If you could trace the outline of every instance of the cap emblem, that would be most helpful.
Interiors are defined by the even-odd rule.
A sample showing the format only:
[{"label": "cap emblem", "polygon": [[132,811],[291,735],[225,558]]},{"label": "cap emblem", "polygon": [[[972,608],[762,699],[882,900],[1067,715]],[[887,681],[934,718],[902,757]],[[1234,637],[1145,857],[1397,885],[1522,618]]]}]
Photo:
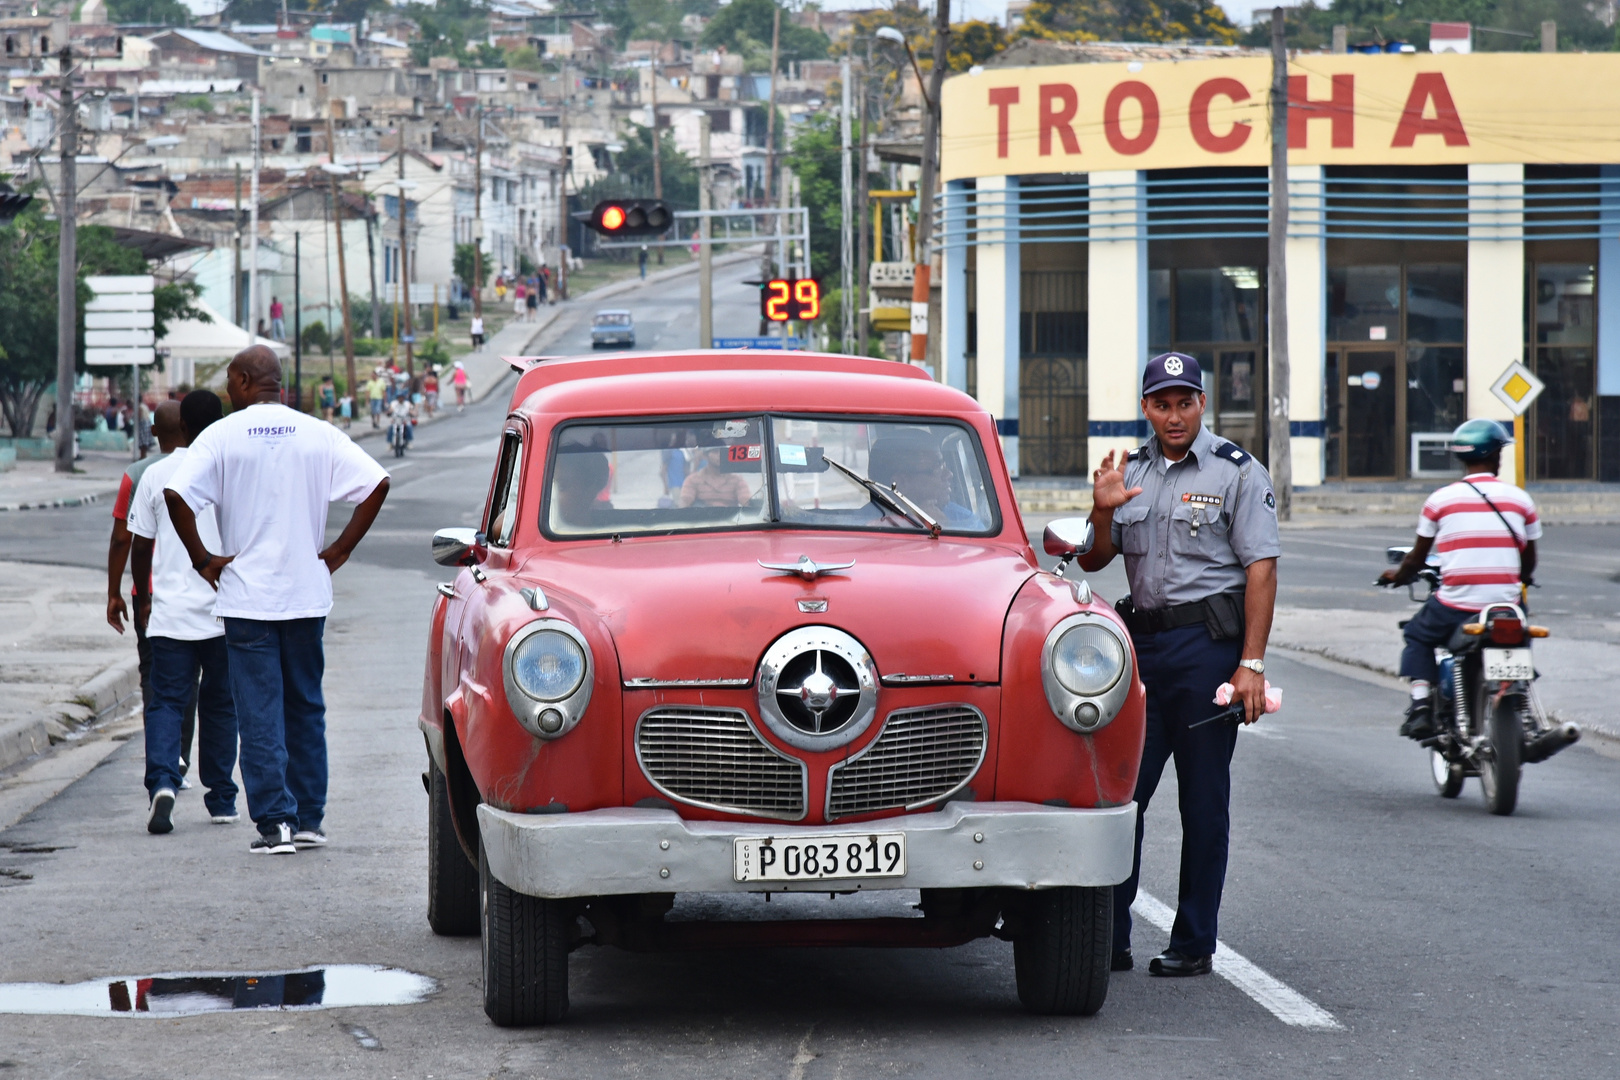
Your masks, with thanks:
[{"label": "cap emblem", "polygon": [[1178,377],[1183,374],[1184,368],[1183,362],[1179,357],[1171,356],[1164,361],[1164,370],[1169,376]]}]

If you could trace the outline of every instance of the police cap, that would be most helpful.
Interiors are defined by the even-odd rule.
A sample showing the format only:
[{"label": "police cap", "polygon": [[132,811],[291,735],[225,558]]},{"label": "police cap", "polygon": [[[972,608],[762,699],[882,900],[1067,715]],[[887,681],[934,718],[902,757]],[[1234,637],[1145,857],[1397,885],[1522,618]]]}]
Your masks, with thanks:
[{"label": "police cap", "polygon": [[1169,352],[1153,357],[1148,363],[1143,376],[1142,393],[1144,397],[1156,391],[1173,387],[1186,387],[1202,392],[1203,388],[1201,368],[1198,361],[1192,356],[1178,352]]}]

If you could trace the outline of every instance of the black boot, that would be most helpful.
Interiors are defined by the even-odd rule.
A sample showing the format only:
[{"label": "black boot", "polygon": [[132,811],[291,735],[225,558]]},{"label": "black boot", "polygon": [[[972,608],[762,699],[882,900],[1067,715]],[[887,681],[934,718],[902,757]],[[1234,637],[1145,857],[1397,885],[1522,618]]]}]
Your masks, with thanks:
[{"label": "black boot", "polygon": [[1401,736],[1420,741],[1431,738],[1437,734],[1434,724],[1431,699],[1412,700],[1407,712],[1406,719],[1399,731]]}]

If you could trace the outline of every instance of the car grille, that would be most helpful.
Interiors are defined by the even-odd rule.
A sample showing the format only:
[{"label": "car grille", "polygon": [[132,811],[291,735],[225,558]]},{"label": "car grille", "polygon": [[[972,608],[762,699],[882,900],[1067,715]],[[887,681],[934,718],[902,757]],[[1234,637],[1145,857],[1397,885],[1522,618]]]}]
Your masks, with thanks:
[{"label": "car grille", "polygon": [[644,774],[658,790],[680,801],[723,811],[794,820],[805,816],[807,769],[803,762],[786,756],[761,741],[743,710],[691,707],[663,707],[648,711],[637,724],[636,752]]},{"label": "car grille", "polygon": [[987,724],[982,713],[968,705],[947,705],[897,711],[890,714],[876,740],[857,756],[831,769],[827,813],[828,819],[893,808],[912,809],[938,801],[960,789],[978,769],[986,750]]}]

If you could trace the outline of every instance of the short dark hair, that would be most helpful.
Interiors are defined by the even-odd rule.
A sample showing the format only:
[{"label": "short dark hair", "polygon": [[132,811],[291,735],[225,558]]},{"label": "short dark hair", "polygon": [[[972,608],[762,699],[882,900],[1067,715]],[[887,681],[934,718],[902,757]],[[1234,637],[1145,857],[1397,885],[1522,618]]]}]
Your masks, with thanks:
[{"label": "short dark hair", "polygon": [[181,420],[194,441],[210,425],[221,418],[223,414],[223,407],[217,394],[210,390],[198,389],[190,392],[182,399],[180,404]]}]

